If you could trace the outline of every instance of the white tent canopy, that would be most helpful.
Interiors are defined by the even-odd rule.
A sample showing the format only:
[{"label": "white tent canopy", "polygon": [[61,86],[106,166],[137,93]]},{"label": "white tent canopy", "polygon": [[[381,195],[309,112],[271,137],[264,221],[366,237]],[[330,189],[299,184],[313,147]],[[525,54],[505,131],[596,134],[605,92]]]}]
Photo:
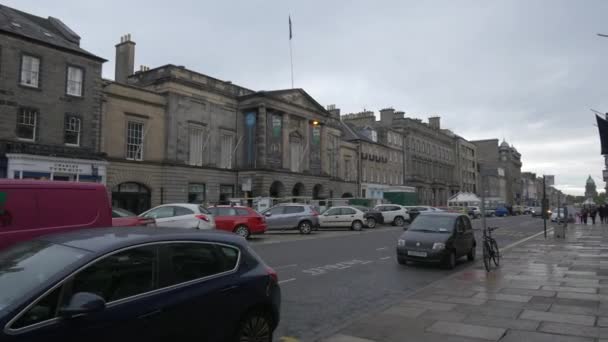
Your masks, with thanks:
[{"label": "white tent canopy", "polygon": [[448,199],[448,206],[477,206],[481,204],[481,200],[478,196],[473,193],[465,192],[460,192]]},{"label": "white tent canopy", "polygon": [[594,205],[596,204],[593,200],[592,198],[587,198],[583,203],[583,205]]}]

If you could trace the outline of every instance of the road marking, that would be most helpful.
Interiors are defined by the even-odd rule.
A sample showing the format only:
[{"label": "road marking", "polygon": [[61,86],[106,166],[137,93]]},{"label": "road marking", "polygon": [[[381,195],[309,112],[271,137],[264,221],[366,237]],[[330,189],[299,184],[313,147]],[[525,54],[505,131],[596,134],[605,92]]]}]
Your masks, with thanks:
[{"label": "road marking", "polygon": [[365,261],[360,264],[364,265],[369,264],[374,262],[372,261]]},{"label": "road marking", "polygon": [[331,264],[302,270],[302,272],[315,276],[325,274],[331,271],[335,271],[349,268],[358,264],[365,264],[367,260],[354,259],[354,260],[345,261],[334,264]]},{"label": "road marking", "polygon": [[293,337],[284,336],[279,339],[279,342],[299,342],[299,340],[298,339]]},{"label": "road marking", "polygon": [[388,249],[388,247],[379,247],[381,248],[377,248],[376,251],[380,251]]},{"label": "road marking", "polygon": [[294,281],[297,279],[295,278],[288,278],[290,279],[286,279],[278,282],[280,284],[282,284]]},{"label": "road marking", "polygon": [[291,264],[287,265],[283,265],[281,266],[271,267],[275,270],[283,269],[287,268],[296,267],[299,265],[295,264]]},{"label": "road marking", "polygon": [[[523,239],[515,242],[509,245],[502,248],[503,251],[509,249],[527,241],[537,237],[545,233],[542,231],[538,233]],[[547,234],[548,234],[554,230],[554,228],[548,228],[547,230]]]},{"label": "road marking", "polygon": [[392,258],[390,256],[388,257],[383,257],[379,259],[381,260],[386,260]]}]

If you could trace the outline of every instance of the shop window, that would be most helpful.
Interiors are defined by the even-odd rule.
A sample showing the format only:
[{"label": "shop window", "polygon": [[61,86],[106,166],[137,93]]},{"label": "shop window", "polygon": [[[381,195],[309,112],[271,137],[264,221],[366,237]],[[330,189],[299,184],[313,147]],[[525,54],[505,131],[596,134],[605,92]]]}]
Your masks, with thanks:
[{"label": "shop window", "polygon": [[188,203],[195,203],[199,204],[203,203],[206,199],[206,185],[204,184],[190,183],[189,186],[188,199]]}]

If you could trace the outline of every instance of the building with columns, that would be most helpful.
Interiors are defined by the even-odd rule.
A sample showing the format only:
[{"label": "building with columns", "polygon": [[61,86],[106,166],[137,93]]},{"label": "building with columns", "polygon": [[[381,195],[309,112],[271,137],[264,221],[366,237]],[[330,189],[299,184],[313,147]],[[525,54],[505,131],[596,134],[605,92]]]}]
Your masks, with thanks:
[{"label": "building with columns", "polygon": [[133,70],[136,45],[127,34],[116,47],[116,81],[107,81],[104,88],[104,120],[105,124],[103,150],[112,161],[108,167],[108,186],[115,204],[138,212],[162,203],[178,202],[211,203],[224,202],[232,198],[277,197],[301,197],[320,198],[354,196],[357,192],[356,146],[342,141],[343,130],[338,111],[324,108],[301,88],[272,91],[256,91],[208,76],[184,67],[170,64],[154,68],[141,67],[139,71]]}]

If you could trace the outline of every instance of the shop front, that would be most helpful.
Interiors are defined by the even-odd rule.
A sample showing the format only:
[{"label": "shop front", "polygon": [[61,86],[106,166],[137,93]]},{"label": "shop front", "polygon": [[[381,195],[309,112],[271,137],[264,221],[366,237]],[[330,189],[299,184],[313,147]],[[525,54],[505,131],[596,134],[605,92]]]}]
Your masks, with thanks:
[{"label": "shop front", "polygon": [[106,183],[106,169],[108,162],[101,160],[96,160],[65,158],[25,154],[6,153],[6,178],[15,179],[49,180],[62,181],[89,182]]}]

